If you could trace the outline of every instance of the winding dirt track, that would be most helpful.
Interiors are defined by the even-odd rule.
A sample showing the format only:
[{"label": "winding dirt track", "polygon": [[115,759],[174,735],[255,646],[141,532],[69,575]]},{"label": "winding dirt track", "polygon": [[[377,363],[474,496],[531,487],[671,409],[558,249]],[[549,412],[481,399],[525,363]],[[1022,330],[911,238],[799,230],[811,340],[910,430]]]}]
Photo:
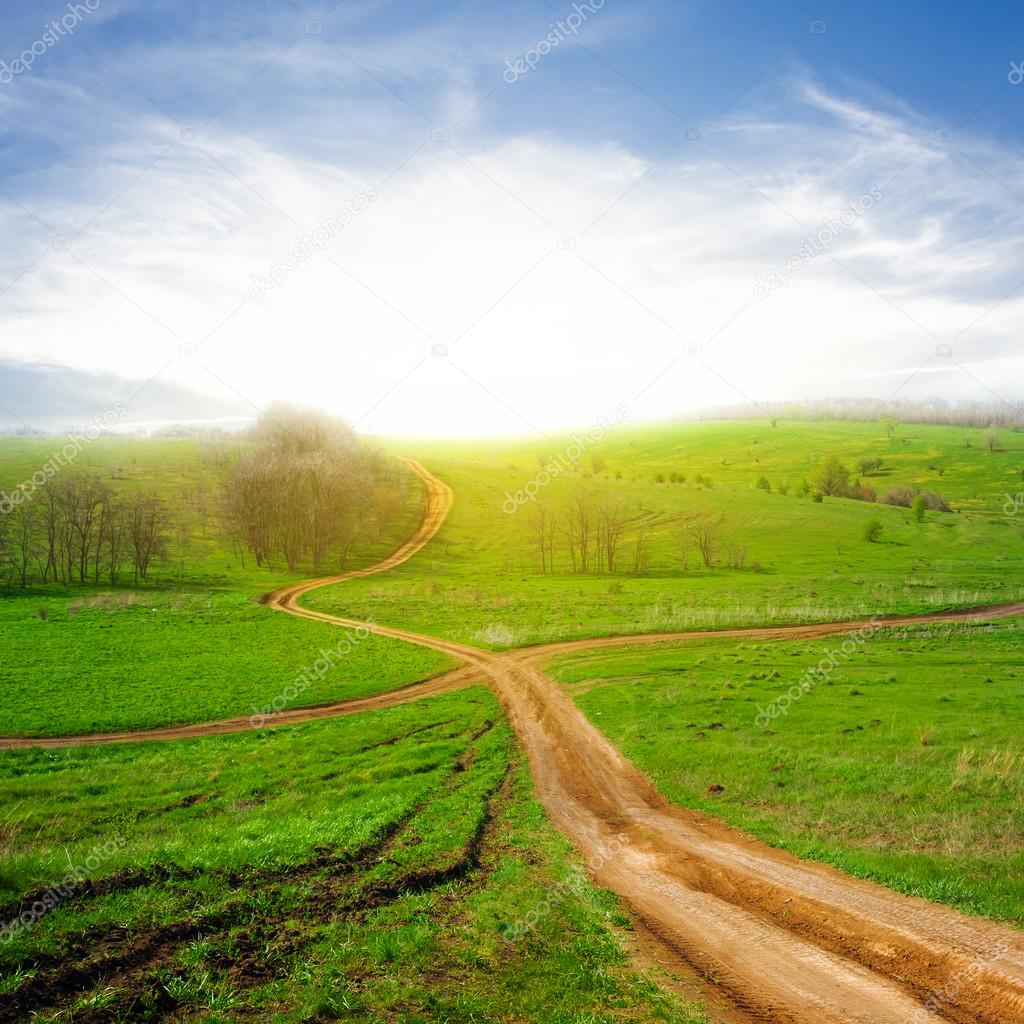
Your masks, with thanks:
[{"label": "winding dirt track", "polygon": [[[1019,1024],[1024,1020],[1024,934],[852,878],[826,866],[801,861],[705,816],[670,805],[585,717],[540,667],[553,655],[597,648],[709,637],[812,639],[865,627],[866,622],[689,633],[671,633],[563,642],[499,653],[392,628],[362,623],[299,607],[298,599],[312,589],[391,568],[413,556],[435,535],[452,504],[452,490],[414,461],[406,460],[428,489],[427,513],[418,534],[387,560],[371,568],[289,587],[268,596],[267,603],[281,611],[417,643],[462,659],[466,666],[391,694],[297,710],[274,718],[278,725],[393,705],[487,680],[495,689],[527,755],[538,794],[552,820],[588,858],[595,880],[620,894],[658,940],[663,958],[706,974],[748,1020],[796,1024],[914,1024],[937,1021]],[[0,739],[0,747],[165,739],[239,731],[249,727],[248,718],[169,729],[44,740]],[[875,627],[1024,615],[1024,604],[962,612],[875,620]]]}]

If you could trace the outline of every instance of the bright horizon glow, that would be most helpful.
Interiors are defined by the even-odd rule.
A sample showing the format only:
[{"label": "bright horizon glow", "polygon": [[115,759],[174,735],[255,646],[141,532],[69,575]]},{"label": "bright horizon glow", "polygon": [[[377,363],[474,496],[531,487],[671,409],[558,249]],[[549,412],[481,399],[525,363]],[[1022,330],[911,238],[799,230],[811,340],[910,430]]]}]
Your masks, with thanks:
[{"label": "bright horizon glow", "polygon": [[[458,22],[439,4],[393,32],[390,3],[346,4],[313,31],[285,4],[261,21],[212,16],[205,36],[163,3],[146,12],[132,0],[104,0],[76,34],[146,95],[137,94],[65,40],[0,90],[0,117],[18,148],[10,170],[0,176],[0,226],[20,243],[4,253],[0,283],[0,426],[64,423],[127,398],[116,378],[159,382],[166,394],[156,414],[150,385],[131,398],[125,425],[172,420],[176,394],[186,421],[253,416],[276,399],[325,408],[366,434],[441,437],[540,433],[585,427],[624,402],[634,421],[671,419],[703,407],[830,396],[972,399],[1015,403],[1024,391],[1024,357],[1017,339],[1024,259],[1024,168],[1019,137],[984,115],[949,135],[940,87],[928,85],[939,119],[850,60],[837,77],[799,9],[791,26],[800,43],[739,81],[720,81],[711,57],[671,83],[658,32],[726,47],[704,4],[686,5],[685,17],[655,2],[630,13],[608,3],[518,82],[502,81],[505,63],[544,35],[548,21],[514,5],[506,22]],[[98,375],[88,400],[22,401],[2,380],[32,374],[39,363]],[[845,48],[868,44],[837,14],[826,41]],[[273,287],[252,288],[299,247],[304,257]],[[318,225],[347,210],[322,252],[308,245]],[[690,111],[705,92],[714,94],[713,116],[676,117],[661,106]],[[986,74],[1013,102],[1024,101],[994,60]],[[591,51],[649,82],[649,90],[595,64]],[[31,43],[39,29],[27,18],[4,35]],[[761,55],[755,27],[731,45]],[[789,283],[768,289],[773,270],[789,262]],[[185,83],[181,67],[192,60],[206,73]],[[244,32],[246,48],[223,41],[228,31]]]}]

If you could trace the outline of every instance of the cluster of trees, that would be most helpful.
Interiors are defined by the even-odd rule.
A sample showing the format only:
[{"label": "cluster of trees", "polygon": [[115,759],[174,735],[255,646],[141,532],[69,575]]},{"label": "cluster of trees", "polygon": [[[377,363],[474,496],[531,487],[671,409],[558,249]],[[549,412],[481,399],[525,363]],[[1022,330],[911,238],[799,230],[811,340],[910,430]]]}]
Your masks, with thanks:
[{"label": "cluster of trees", "polygon": [[[627,529],[638,519],[638,514],[610,493],[579,486],[564,506],[557,510],[548,502],[539,502],[534,509],[530,523],[530,534],[541,572],[555,572],[557,551],[565,556],[565,562],[572,572],[614,574],[622,565],[624,541]],[[645,531],[641,528],[636,534],[633,549],[630,554],[633,571],[641,571],[646,565]]]},{"label": "cluster of trees", "polygon": [[[724,520],[721,516],[697,515],[684,524],[678,536],[678,550],[683,569],[689,569],[689,559],[691,552],[695,552],[703,566],[712,571],[719,557],[724,555],[725,563],[729,568],[744,569],[747,557],[747,544],[742,540],[725,532]],[[753,567],[757,571],[759,567],[756,562]]]},{"label": "cluster of trees", "polygon": [[[539,501],[531,510],[529,522],[529,541],[532,557],[542,574],[564,570],[582,574],[645,573],[649,566],[649,533],[658,523],[643,509],[631,507],[611,492],[580,485],[557,507],[549,501]],[[682,524],[676,537],[676,550],[683,569],[690,569],[691,559],[711,571],[718,563],[743,570],[747,559],[747,544],[727,531],[722,516],[695,514]]]},{"label": "cluster of trees", "polygon": [[[915,509],[919,507],[924,510],[951,512],[950,506],[938,493],[899,485],[892,486],[879,498],[875,487],[854,476],[850,469],[835,455],[828,457],[812,480],[802,480],[798,492],[802,497],[812,493],[815,500],[819,501],[826,496],[844,497],[869,502],[879,501],[884,504]],[[861,458],[856,465],[863,475],[877,473],[885,463],[879,458]],[[774,489],[767,477],[763,475],[756,482],[757,488],[770,492]],[[775,489],[781,494],[788,493],[789,483],[779,483]]]},{"label": "cluster of trees", "polygon": [[889,489],[879,501],[884,504],[914,509],[943,512],[952,512],[951,507],[940,495],[932,491],[912,489],[901,485],[896,485]]},{"label": "cluster of trees", "polygon": [[205,535],[211,510],[227,538],[237,544],[244,566],[244,551],[252,552],[258,565],[284,563],[291,571],[308,564],[318,568],[329,560],[343,570],[359,540],[374,541],[405,506],[403,483],[395,463],[360,443],[344,424],[321,414],[278,408],[265,415],[248,439],[209,439],[200,443],[201,460],[224,480],[218,495],[199,485],[182,490],[170,500],[158,493],[124,490],[111,482],[119,472],[71,469],[51,475],[43,484],[11,496],[0,509],[0,580],[25,588],[36,583],[105,584],[146,581],[155,564],[174,561],[176,573],[183,582],[195,544]]},{"label": "cluster of trees", "polygon": [[0,577],[23,588],[35,583],[108,583],[115,586],[129,573],[134,581],[145,580],[154,561],[165,553],[172,520],[164,498],[150,493],[120,494],[95,471],[70,471],[54,477],[13,504],[8,512],[0,517]]},{"label": "cluster of trees", "polygon": [[397,470],[384,456],[362,444],[343,422],[321,413],[275,406],[255,426],[246,449],[228,473],[223,490],[222,517],[229,536],[252,555],[259,567],[280,558],[291,572],[308,563],[317,571],[328,562],[344,570],[359,539],[375,539],[404,506],[404,496]]}]

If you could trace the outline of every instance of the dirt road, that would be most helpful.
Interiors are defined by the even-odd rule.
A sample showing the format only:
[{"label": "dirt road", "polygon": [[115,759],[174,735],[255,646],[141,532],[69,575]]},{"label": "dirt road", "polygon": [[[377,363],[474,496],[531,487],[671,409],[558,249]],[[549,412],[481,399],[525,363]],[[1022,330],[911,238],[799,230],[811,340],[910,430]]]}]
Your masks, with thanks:
[{"label": "dirt road", "polygon": [[[428,488],[428,510],[419,533],[383,564],[358,572],[307,582],[269,595],[268,604],[287,613],[371,631],[440,650],[466,662],[467,666],[396,693],[360,702],[364,710],[485,680],[495,689],[528,757],[537,792],[551,819],[587,858],[596,881],[620,894],[659,942],[663,960],[701,971],[749,1020],[808,1024],[914,1024],[936,1021],[1018,1024],[1024,1020],[1024,934],[848,877],[829,867],[801,861],[705,816],[670,805],[582,714],[540,667],[552,655],[615,645],[665,642],[712,636],[751,639],[814,638],[861,628],[863,622],[573,641],[497,653],[389,627],[365,624],[300,607],[297,600],[310,590],[402,564],[435,535],[452,503],[451,490],[417,463],[408,462]],[[230,732],[225,722],[181,729],[78,739],[79,743]],[[882,619],[882,625],[964,621],[980,611]],[[295,712],[297,722],[361,709],[348,702]],[[1024,604],[982,610],[986,618],[1024,614]]]}]

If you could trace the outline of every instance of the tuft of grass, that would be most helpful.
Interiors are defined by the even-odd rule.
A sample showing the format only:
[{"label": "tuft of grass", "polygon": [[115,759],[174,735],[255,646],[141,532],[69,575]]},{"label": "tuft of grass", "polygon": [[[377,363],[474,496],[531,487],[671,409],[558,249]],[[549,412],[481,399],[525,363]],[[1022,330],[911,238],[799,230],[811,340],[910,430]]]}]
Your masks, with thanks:
[{"label": "tuft of grass", "polygon": [[[152,941],[166,925],[190,925],[182,935],[158,944],[150,969],[119,974],[113,967],[73,1000],[47,986],[37,1019],[91,1010],[124,1021],[171,1014],[177,1019],[264,1019],[289,1022],[326,1018],[351,1021],[435,1020],[612,1021],[634,1024],[704,1024],[707,1018],[698,1006],[681,1004],[630,965],[617,934],[627,921],[617,898],[592,886],[565,840],[548,825],[493,695],[479,688],[365,715],[290,728],[267,736],[237,735],[182,742],[0,753],[0,786],[26,803],[32,839],[18,845],[0,875],[0,907],[56,879],[111,833],[125,840],[97,873],[95,890],[84,888],[0,948],[0,993],[14,999],[37,963],[61,971],[87,950],[90,961],[113,963],[124,937]],[[520,936],[509,929],[523,919],[536,922]]]},{"label": "tuft of grass", "polygon": [[[761,729],[757,713],[803,680],[808,669],[842,648],[843,636],[812,642],[769,642],[740,652],[729,641],[699,641],[560,658],[551,667],[580,707],[652,780],[669,799],[718,816],[800,856],[821,860],[896,889],[1024,927],[1024,850],[1017,822],[1024,799],[1024,693],[1019,670],[1024,618],[999,622],[908,627],[874,634],[855,654],[838,656],[827,685],[820,681]],[[735,673],[736,654],[750,658],[751,672]],[[680,674],[696,685],[679,687]]]}]

